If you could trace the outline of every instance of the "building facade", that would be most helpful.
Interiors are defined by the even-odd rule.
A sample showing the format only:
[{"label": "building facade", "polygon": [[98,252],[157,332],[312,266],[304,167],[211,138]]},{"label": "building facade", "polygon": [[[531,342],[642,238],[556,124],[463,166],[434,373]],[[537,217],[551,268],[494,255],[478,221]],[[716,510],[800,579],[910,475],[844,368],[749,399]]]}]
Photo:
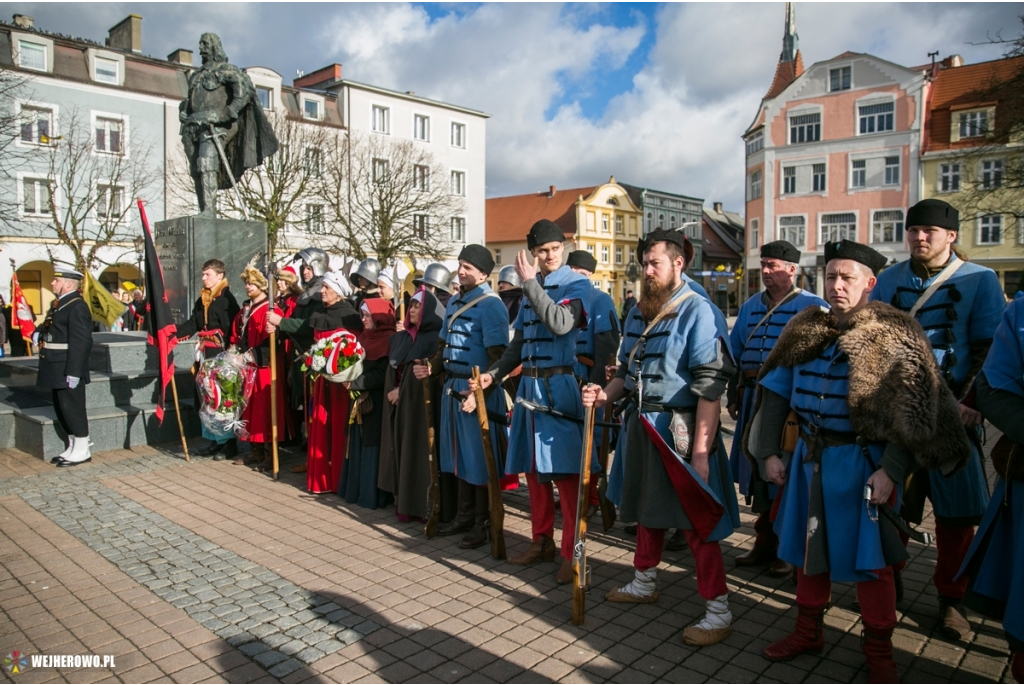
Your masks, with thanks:
[{"label": "building facade", "polygon": [[691,269],[699,270],[703,268],[702,211],[704,200],[674,193],[635,186],[623,183],[622,187],[626,189],[631,199],[644,215],[643,230],[644,235],[658,228],[671,229],[684,226],[684,232],[693,243],[695,250],[695,254]]},{"label": "building facade", "polygon": [[714,202],[711,209],[702,210],[702,242],[703,266],[697,269],[691,268],[690,275],[703,285],[715,304],[728,316],[735,314],[743,300],[744,246],[744,220],[741,215],[723,209],[722,203]]}]

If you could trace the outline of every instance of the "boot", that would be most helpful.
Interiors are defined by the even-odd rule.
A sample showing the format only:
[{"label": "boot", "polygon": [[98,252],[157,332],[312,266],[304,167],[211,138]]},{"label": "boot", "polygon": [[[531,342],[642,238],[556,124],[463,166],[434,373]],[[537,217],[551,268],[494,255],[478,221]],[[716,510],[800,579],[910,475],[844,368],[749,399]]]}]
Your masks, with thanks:
[{"label": "boot", "polygon": [[775,550],[769,547],[755,545],[747,552],[734,558],[736,567],[744,567],[757,566],[765,564],[772,563],[777,559]]},{"label": "boot", "polygon": [[1014,655],[1011,664],[1011,674],[1015,681],[1019,683],[1024,683],[1024,651],[1017,651]]},{"label": "boot", "polygon": [[720,642],[728,637],[732,631],[731,623],[733,619],[728,602],[728,594],[726,593],[706,601],[706,615],[698,624],[685,628],[682,636],[685,644],[698,647],[709,646]]},{"label": "boot", "polygon": [[273,452],[272,445],[268,443],[261,443],[260,445],[263,452],[263,458],[261,462],[254,467],[256,471],[263,473],[268,473],[273,474]]},{"label": "boot", "polygon": [[509,563],[516,565],[529,565],[541,560],[550,562],[554,560],[555,556],[556,550],[553,538],[546,535],[541,535],[533,541],[527,550],[523,553],[514,557],[508,558]]},{"label": "boot", "polygon": [[263,444],[261,443],[251,442],[248,456],[236,458],[233,462],[234,465],[247,465],[251,466],[259,463],[263,457]]},{"label": "boot", "polygon": [[677,528],[670,538],[664,543],[664,551],[681,551],[688,548],[688,543],[685,534],[685,530]]},{"label": "boot", "polygon": [[476,487],[465,481],[458,479],[458,507],[456,516],[450,521],[439,526],[437,530],[437,535],[443,537],[467,532],[473,527],[475,520],[476,494]]},{"label": "boot", "polygon": [[490,541],[489,512],[488,507],[489,503],[487,488],[475,487],[475,520],[474,524],[458,544],[459,548],[466,549],[474,549],[482,546]]},{"label": "boot", "polygon": [[218,188],[218,173],[206,171],[201,173],[200,178],[196,184],[197,188],[198,201],[200,210],[199,215],[201,216],[216,217],[216,200]]},{"label": "boot", "polygon": [[939,633],[948,640],[957,641],[966,638],[971,631],[971,627],[964,614],[964,608],[961,601],[939,596],[939,610],[940,618]]},{"label": "boot", "polygon": [[232,458],[236,457],[238,453],[237,446],[237,439],[231,437],[224,445],[223,450],[223,454],[224,458]]},{"label": "boot", "polygon": [[90,462],[91,458],[90,444],[88,436],[84,437],[76,437],[72,436],[72,448],[68,455],[55,464],[58,467],[68,467]]},{"label": "boot", "polygon": [[798,605],[798,614],[795,629],[790,635],[770,645],[764,649],[764,656],[771,661],[786,661],[806,652],[819,653],[824,649],[823,626],[823,616],[825,609],[825,605],[815,606]]},{"label": "boot", "polygon": [[869,683],[899,683],[896,663],[893,658],[892,647],[892,637],[894,626],[883,629],[872,628],[865,624],[862,634],[862,649],[867,659]]},{"label": "boot", "polygon": [[196,456],[212,456],[217,454],[222,449],[222,444],[211,440],[208,444],[195,452]]},{"label": "boot", "polygon": [[568,584],[574,581],[575,577],[572,560],[562,557],[560,567],[556,575],[556,580],[557,584],[562,585]]}]

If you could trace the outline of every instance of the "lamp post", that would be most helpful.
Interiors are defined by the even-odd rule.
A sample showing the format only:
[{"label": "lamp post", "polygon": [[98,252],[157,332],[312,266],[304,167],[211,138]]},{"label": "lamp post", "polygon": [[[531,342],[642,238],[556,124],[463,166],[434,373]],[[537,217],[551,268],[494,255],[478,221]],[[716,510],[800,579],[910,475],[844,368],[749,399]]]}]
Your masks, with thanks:
[{"label": "lamp post", "polygon": [[139,285],[142,288],[144,281],[142,273],[143,253],[143,248],[144,240],[142,236],[136,236],[133,240],[133,242],[136,252],[138,267],[137,266]]}]

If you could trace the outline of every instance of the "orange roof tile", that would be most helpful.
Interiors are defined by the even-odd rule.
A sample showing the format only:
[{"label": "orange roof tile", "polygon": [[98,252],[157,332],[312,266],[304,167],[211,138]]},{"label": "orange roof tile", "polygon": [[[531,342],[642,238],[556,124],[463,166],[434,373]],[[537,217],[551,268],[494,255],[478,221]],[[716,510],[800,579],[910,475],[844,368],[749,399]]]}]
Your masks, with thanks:
[{"label": "orange roof tile", "polygon": [[[990,104],[999,100],[999,84],[1007,84],[1024,71],[1024,57],[1015,57],[945,69],[939,72],[933,86],[928,134],[929,139],[928,150],[937,150],[978,145],[978,138],[962,143],[950,143],[951,124],[954,110]],[[999,122],[1001,106],[998,102],[995,117]]]},{"label": "orange roof tile", "polygon": [[804,70],[804,66],[801,52],[797,50],[795,60],[786,62],[780,61],[777,66],[777,69],[772,84],[764,98],[767,99],[773,98],[780,94],[783,90],[800,76]]},{"label": "orange roof tile", "polygon": [[528,194],[486,199],[486,216],[485,243],[524,241],[532,225],[540,219],[549,219],[561,227],[567,239],[575,235],[577,228],[576,221],[575,204],[579,196],[587,197],[594,191],[594,187],[559,190],[552,188],[553,192],[549,191]]}]

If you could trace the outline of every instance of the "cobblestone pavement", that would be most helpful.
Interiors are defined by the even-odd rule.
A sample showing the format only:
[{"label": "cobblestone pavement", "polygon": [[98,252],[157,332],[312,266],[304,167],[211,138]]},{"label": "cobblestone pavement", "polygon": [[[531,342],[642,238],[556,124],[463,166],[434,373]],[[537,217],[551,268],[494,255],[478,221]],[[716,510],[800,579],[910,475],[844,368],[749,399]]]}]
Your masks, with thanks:
[{"label": "cobblestone pavement", "polygon": [[[732,560],[753,544],[752,516],[723,544],[735,621],[733,634],[721,644],[698,650],[684,646],[679,633],[703,614],[689,552],[666,552],[658,580],[661,597],[655,605],[614,605],[603,601],[604,593],[630,579],[633,542],[619,522],[606,534],[595,518],[589,550],[593,578],[584,627],[571,624],[571,590],[555,583],[556,562],[521,568],[491,559],[487,548],[459,551],[456,538],[424,539],[421,524],[398,522],[391,510],[364,510],[333,495],[307,495],[304,476],[286,471],[300,456],[284,454],[281,480],[275,482],[244,467],[199,458],[185,464],[178,445],[106,453],[87,466],[58,470],[13,450],[0,451],[0,659],[16,651],[26,655],[111,655],[114,668],[37,667],[0,676],[10,682],[628,682],[865,682],[858,615],[851,610],[854,586],[836,583],[826,621],[826,650],[777,665],[762,659],[760,650],[793,627],[795,584],[768,576],[764,569],[736,569]],[[913,543],[894,644],[904,682],[1008,682],[1008,655],[999,624],[971,616],[975,631],[966,642],[948,643],[935,634],[934,550]],[[515,555],[530,543],[526,487],[505,495],[507,552]]]}]

